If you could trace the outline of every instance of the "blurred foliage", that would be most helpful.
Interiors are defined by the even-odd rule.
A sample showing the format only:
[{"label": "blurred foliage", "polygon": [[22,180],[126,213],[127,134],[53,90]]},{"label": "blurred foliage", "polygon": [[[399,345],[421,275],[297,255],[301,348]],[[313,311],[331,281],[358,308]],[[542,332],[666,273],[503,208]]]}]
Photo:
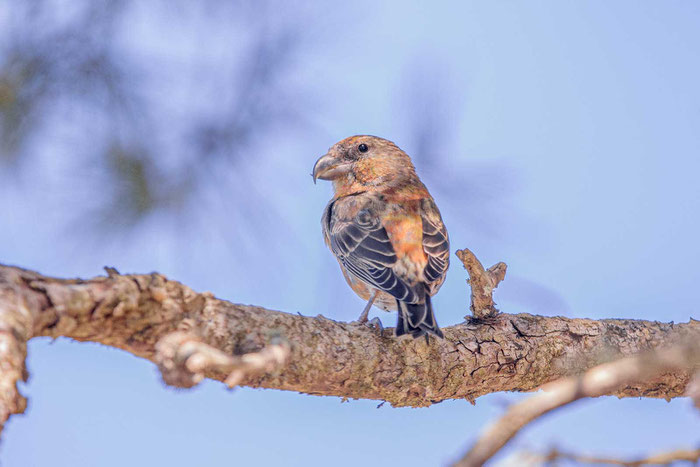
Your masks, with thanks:
[{"label": "blurred foliage", "polygon": [[463,212],[469,212],[469,220],[479,218],[479,222],[464,222],[469,229],[492,238],[503,234],[502,223],[503,211],[508,209],[508,201],[517,191],[519,180],[512,169],[496,161],[480,162],[478,154],[465,154],[465,150],[459,147],[462,113],[466,105],[463,85],[452,81],[449,67],[435,58],[420,57],[414,62],[408,63],[402,80],[394,98],[404,137],[405,148],[410,154],[421,176],[434,194],[443,199],[449,199],[451,205]]},{"label": "blurred foliage", "polygon": [[[63,177],[68,192],[77,179],[94,183],[87,199],[75,199],[77,206],[94,206],[88,214],[102,228],[133,226],[155,213],[180,213],[183,206],[196,202],[204,188],[223,173],[234,173],[238,194],[249,185],[244,158],[272,132],[301,122],[296,97],[302,94],[283,78],[294,64],[303,37],[289,12],[266,2],[208,0],[195,5],[184,0],[141,3],[130,0],[29,0],[12,4],[0,22],[0,76],[0,163],[6,171],[19,171],[46,153],[48,157],[70,159]],[[134,33],[140,16],[146,16],[149,28],[166,30],[169,42],[177,40],[168,28],[197,20],[209,25],[224,24],[228,27],[205,31],[216,36],[210,43],[230,44],[214,66],[174,46],[164,50],[156,38],[146,44],[152,31]]]},{"label": "blurred foliage", "polygon": [[13,162],[26,154],[27,146],[40,134],[61,104],[68,101],[88,106],[101,106],[103,111],[114,102],[127,99],[126,70],[118,63],[117,52],[111,47],[114,24],[125,2],[87,2],[67,20],[57,11],[63,4],[59,2],[31,0],[12,4],[1,49],[0,76],[3,91],[0,100],[0,138],[3,160]]}]

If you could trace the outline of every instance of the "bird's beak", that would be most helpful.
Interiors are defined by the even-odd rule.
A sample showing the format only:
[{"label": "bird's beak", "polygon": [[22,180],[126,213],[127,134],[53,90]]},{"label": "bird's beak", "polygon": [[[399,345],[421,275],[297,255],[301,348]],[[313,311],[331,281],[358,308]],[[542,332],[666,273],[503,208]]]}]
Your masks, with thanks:
[{"label": "bird's beak", "polygon": [[313,169],[312,176],[315,184],[317,179],[328,180],[332,180],[349,172],[351,168],[351,163],[339,161],[336,157],[330,154],[326,154],[318,159],[315,164]]}]

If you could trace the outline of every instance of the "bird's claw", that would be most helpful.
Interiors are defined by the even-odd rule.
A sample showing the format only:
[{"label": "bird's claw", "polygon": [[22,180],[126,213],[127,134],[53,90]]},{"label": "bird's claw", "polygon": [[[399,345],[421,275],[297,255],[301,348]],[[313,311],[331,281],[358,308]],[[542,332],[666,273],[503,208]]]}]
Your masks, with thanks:
[{"label": "bird's claw", "polygon": [[378,317],[374,317],[374,318],[370,320],[365,323],[364,322],[365,326],[369,327],[374,330],[376,330],[379,335],[383,334],[384,329],[382,324],[379,318]]},{"label": "bird's claw", "polygon": [[350,324],[360,326],[365,326],[373,330],[376,330],[379,335],[383,334],[384,328],[379,318],[376,317],[369,320],[366,317],[364,320],[360,319],[351,322]]}]

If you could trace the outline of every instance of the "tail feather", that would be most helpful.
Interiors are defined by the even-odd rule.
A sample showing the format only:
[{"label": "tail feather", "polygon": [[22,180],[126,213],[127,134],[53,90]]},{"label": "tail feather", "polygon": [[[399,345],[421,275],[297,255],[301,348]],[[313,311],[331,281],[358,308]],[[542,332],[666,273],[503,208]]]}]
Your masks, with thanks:
[{"label": "tail feather", "polygon": [[395,331],[396,336],[400,336],[405,334],[409,332],[406,327],[405,321],[404,320],[400,302],[397,299],[398,317],[397,323]]},{"label": "tail feather", "polygon": [[398,316],[396,331],[396,336],[408,334],[415,338],[430,334],[443,338],[444,336],[436,322],[429,294],[425,293],[424,303],[411,304],[397,300]]}]

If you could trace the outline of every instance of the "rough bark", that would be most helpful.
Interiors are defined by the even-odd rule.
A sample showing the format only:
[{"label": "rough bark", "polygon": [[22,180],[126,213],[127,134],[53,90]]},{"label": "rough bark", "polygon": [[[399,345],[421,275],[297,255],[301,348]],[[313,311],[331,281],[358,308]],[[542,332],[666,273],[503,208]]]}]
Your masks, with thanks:
[{"label": "rough bark", "polygon": [[[692,336],[700,339],[700,321],[679,324],[623,319],[594,320],[535,316],[527,314],[498,314],[487,320],[475,320],[445,328],[445,339],[430,341],[393,338],[393,329],[385,329],[381,335],[364,326],[330,320],[322,316],[309,317],[219,300],[210,293],[196,293],[187,286],[158,274],[138,275],[121,275],[110,269],[107,276],[99,276],[89,280],[52,278],[15,267],[0,266],[0,292],[15,298],[2,301],[2,319],[14,313],[12,303],[21,303],[23,322],[32,324],[25,336],[19,326],[3,322],[1,331],[12,334],[14,349],[8,354],[5,346],[0,357],[18,359],[24,350],[24,338],[65,336],[80,341],[93,341],[125,350],[137,356],[162,363],[162,356],[157,355],[156,344],[171,333],[187,331],[201,342],[232,356],[259,352],[281,335],[289,345],[290,351],[285,369],[262,375],[248,375],[239,382],[243,385],[296,391],[309,394],[384,400],[395,406],[426,406],[448,399],[474,399],[485,394],[501,391],[528,391],[560,377],[575,374],[599,364]],[[682,395],[690,378],[689,372],[678,371],[626,386],[613,394],[622,397],[651,397],[668,399]],[[9,375],[3,370],[3,399],[9,397],[9,412],[22,411],[22,401],[6,392],[23,373],[23,368]],[[230,375],[212,368],[203,373],[207,377],[224,382]]]},{"label": "rough bark", "polygon": [[17,382],[28,378],[25,364],[27,341],[31,336],[33,314],[30,310],[34,307],[28,307],[21,292],[20,287],[11,282],[6,284],[0,274],[0,432],[10,416],[16,413],[23,413],[26,407],[26,400],[17,389]]},{"label": "rough bark", "polygon": [[596,366],[580,375],[567,377],[541,386],[542,391],[509,407],[505,414],[485,429],[477,440],[459,461],[452,465],[456,467],[468,467],[481,466],[493,456],[521,430],[536,419],[557,409],[581,399],[602,396],[632,382],[645,381],[661,373],[680,370],[692,370],[700,365],[700,339],[695,338],[607,363]]}]

